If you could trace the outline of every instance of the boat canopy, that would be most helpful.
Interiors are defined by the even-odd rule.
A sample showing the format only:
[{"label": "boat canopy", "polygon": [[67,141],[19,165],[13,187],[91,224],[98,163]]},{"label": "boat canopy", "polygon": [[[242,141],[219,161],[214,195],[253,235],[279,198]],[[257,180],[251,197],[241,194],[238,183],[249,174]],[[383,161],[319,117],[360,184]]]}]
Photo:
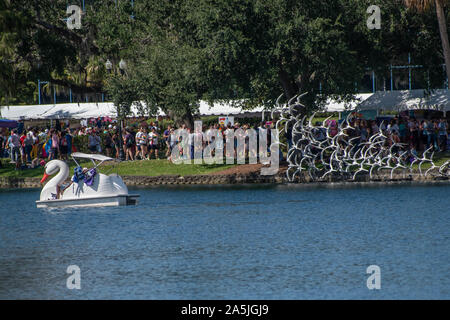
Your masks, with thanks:
[{"label": "boat canopy", "polygon": [[98,154],[88,154],[79,152],[76,152],[71,154],[71,156],[75,158],[81,158],[93,160],[102,161],[109,161],[114,160],[116,159],[112,158],[102,155]]}]

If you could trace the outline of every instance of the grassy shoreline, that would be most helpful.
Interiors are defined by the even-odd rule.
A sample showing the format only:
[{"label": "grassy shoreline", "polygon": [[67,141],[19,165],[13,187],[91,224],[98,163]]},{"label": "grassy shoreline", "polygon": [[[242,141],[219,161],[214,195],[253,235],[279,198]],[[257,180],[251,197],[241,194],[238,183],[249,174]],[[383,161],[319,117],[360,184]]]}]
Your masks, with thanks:
[{"label": "grassy shoreline", "polygon": [[[204,164],[200,165],[190,164],[174,164],[164,159],[160,159],[158,160],[142,160],[118,162],[119,163],[109,162],[102,164],[99,168],[101,173],[105,173],[106,174],[114,172],[122,176],[154,176],[175,175],[179,175],[183,176],[188,175],[199,175],[212,173],[224,170],[234,166],[235,165],[217,164],[210,165]],[[16,170],[14,164],[9,163],[9,159],[2,159],[2,168],[0,168],[0,177],[42,177],[44,173],[44,168],[40,167],[32,169]],[[93,163],[89,161],[81,161],[80,166],[91,168]],[[74,169],[76,166],[72,160],[69,160],[70,174],[72,174]]]},{"label": "grassy shoreline", "polygon": [[[239,165],[236,164],[229,165],[225,164],[214,164],[210,165],[206,164],[175,164],[163,159],[154,159],[152,160],[141,160],[117,162],[107,162],[99,167],[101,173],[108,174],[114,172],[122,176],[147,176],[152,177],[174,175],[184,176],[193,175],[205,175],[225,170]],[[34,178],[42,177],[44,173],[44,168],[40,167],[32,169],[15,170],[15,165],[7,159],[1,159],[2,163],[0,170],[0,177],[12,177],[23,178],[27,177]],[[435,165],[440,166],[450,159],[450,151],[445,153],[437,153],[434,157],[434,161]],[[93,163],[89,161],[81,161],[80,166],[91,168]],[[76,165],[73,160],[69,160],[70,174],[72,174]],[[431,163],[425,163],[421,166],[423,171],[431,167]],[[414,172],[418,172],[418,163],[413,166]]]}]

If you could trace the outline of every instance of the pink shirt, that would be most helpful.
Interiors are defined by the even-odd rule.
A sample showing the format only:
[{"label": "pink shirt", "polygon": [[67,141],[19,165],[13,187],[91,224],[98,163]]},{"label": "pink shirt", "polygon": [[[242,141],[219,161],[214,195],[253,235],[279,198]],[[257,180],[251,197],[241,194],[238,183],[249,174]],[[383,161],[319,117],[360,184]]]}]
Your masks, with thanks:
[{"label": "pink shirt", "polygon": [[52,136],[52,148],[59,148],[59,139],[58,135],[54,134]]}]

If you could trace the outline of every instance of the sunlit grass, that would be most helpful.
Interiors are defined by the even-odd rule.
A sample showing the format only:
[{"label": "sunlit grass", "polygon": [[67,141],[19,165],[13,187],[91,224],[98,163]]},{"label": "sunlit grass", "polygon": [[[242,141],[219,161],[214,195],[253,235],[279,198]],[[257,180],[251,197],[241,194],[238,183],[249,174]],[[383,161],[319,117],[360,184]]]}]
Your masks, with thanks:
[{"label": "sunlit grass", "polygon": [[[200,165],[188,164],[176,164],[172,163],[167,160],[159,159],[161,160],[148,160],[126,161],[118,163],[109,162],[100,166],[100,172],[108,174],[114,172],[124,176],[151,176],[174,175],[179,175],[183,176],[188,175],[199,175],[211,173],[227,169],[235,165],[222,165],[216,164],[210,165],[204,164]],[[14,164],[9,163],[8,159],[3,159],[2,163],[3,167],[0,170],[0,177],[42,177],[44,173],[44,168],[41,167],[33,169],[15,170]],[[89,168],[93,166],[91,161],[82,161],[79,165]],[[70,173],[71,175],[76,164],[72,161],[69,161]]]}]

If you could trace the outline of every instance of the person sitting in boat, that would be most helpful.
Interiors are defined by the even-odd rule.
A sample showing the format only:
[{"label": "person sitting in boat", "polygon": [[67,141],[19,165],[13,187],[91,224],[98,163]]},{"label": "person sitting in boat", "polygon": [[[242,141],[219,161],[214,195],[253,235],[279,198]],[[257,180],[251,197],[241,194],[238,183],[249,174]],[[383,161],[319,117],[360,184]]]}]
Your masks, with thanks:
[{"label": "person sitting in boat", "polygon": [[87,168],[76,167],[75,169],[74,167],[74,174],[72,177],[70,182],[66,185],[62,184],[57,186],[57,190],[56,199],[60,199],[60,197],[64,192],[67,189],[75,182],[75,183],[79,183],[81,181],[86,180],[86,175],[90,170]]}]

